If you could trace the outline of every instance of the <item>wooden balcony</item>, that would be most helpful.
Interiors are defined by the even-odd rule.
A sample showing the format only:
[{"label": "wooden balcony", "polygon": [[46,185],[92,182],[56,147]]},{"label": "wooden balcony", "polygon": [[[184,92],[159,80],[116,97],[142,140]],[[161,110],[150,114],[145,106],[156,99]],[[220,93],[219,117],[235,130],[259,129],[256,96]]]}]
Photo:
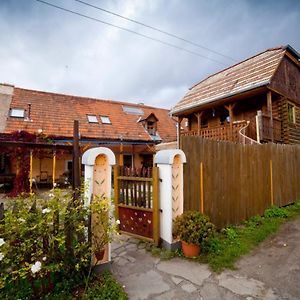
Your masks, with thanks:
[{"label": "wooden balcony", "polygon": [[245,121],[238,121],[233,123],[232,127],[228,124],[210,128],[202,128],[198,131],[199,130],[193,130],[185,132],[182,132],[181,135],[188,136],[202,136],[200,137],[216,140],[227,140],[236,142],[240,142],[241,141],[240,136],[240,130],[246,126],[247,126],[247,122]]}]

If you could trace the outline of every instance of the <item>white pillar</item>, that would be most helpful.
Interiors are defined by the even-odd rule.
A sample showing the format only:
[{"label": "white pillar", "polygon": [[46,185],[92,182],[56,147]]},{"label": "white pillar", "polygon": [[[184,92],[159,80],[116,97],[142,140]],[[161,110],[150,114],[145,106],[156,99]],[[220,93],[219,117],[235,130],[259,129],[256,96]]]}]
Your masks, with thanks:
[{"label": "white pillar", "polygon": [[[99,195],[106,198],[111,198],[111,179],[112,165],[115,165],[115,156],[113,152],[109,149],[104,147],[98,147],[87,150],[82,157],[82,162],[85,166],[85,183],[86,187],[85,196],[85,205],[88,206],[90,205],[92,195]],[[99,265],[96,266],[95,271],[100,273],[103,269],[107,269],[109,267],[111,259],[111,248],[110,244],[106,247],[103,260],[101,260]]]},{"label": "white pillar", "polygon": [[186,163],[186,156],[182,150],[177,149],[175,150],[162,150],[157,153],[154,158],[154,162],[159,169],[159,175],[160,179],[159,188],[159,205],[161,213],[160,214],[160,237],[162,241],[162,244],[165,248],[173,250],[179,247],[178,242],[173,240],[172,234],[173,224],[173,220],[179,215],[183,213],[183,163]]}]

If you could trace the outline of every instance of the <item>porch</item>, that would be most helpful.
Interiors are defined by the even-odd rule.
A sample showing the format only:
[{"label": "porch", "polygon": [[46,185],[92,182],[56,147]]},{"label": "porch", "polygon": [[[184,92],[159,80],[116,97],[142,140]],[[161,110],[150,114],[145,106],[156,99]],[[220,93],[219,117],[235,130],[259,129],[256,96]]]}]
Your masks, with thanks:
[{"label": "porch", "polygon": [[201,128],[197,130],[191,130],[184,132],[181,133],[182,136],[202,136],[200,137],[216,140],[227,140],[236,142],[240,142],[241,140],[240,130],[248,126],[248,125],[247,121],[237,121],[232,124],[233,125],[227,124],[210,128]]},{"label": "porch", "polygon": [[269,142],[282,143],[282,127],[281,122],[279,118],[275,118],[271,119],[270,115],[264,114],[260,111],[258,111],[256,116],[248,121],[245,120],[235,121],[231,124],[226,124],[218,126],[207,128],[200,128],[197,130],[182,131],[180,136],[200,136],[204,138],[215,140],[226,140],[240,143],[245,144],[264,143]]}]

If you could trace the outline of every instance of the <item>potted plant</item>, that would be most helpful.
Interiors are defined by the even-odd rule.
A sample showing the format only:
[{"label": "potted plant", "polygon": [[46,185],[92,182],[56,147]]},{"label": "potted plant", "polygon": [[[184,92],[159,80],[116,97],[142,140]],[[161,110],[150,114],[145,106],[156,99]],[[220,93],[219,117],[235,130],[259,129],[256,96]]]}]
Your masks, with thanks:
[{"label": "potted plant", "polygon": [[173,235],[181,240],[183,253],[187,257],[194,257],[199,255],[200,251],[200,247],[202,243],[209,240],[213,236],[215,231],[215,227],[210,221],[208,216],[204,215],[197,211],[186,211],[181,215],[176,217],[174,221],[173,228]]}]

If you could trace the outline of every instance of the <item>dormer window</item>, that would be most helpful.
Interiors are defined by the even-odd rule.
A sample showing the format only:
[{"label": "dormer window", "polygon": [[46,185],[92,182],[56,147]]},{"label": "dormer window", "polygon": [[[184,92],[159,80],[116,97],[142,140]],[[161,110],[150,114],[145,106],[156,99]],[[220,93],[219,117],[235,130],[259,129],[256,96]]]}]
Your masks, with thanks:
[{"label": "dormer window", "polygon": [[157,129],[157,124],[158,120],[156,116],[152,113],[146,118],[144,119],[140,119],[137,121],[142,123],[144,127],[147,131],[152,137],[157,136],[158,136]]},{"label": "dormer window", "polygon": [[98,123],[98,120],[96,116],[94,115],[87,115],[88,122],[91,123]]},{"label": "dormer window", "polygon": [[25,110],[23,109],[16,108],[12,108],[10,111],[10,117],[20,118],[24,118],[25,116]]},{"label": "dormer window", "polygon": [[156,135],[156,122],[151,121],[147,121],[147,128],[146,128],[150,135]]}]

